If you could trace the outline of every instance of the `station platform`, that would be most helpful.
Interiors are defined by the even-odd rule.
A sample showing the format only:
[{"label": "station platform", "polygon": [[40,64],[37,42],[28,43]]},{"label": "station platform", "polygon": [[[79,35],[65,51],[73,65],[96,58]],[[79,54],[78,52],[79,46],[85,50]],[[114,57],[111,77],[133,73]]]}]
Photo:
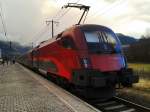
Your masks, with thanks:
[{"label": "station platform", "polygon": [[54,84],[46,79],[45,79],[39,75],[38,75],[30,70],[27,69],[21,65],[17,63],[16,64],[5,66],[0,65],[0,112],[100,112],[100,111],[73,95]]}]

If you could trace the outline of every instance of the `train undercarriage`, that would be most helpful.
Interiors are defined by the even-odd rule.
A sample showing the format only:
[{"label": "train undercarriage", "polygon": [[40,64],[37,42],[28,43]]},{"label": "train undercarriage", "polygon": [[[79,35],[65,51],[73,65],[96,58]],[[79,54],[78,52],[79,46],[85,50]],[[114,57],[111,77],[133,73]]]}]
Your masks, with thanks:
[{"label": "train undercarriage", "polygon": [[51,73],[47,73],[45,76],[50,80],[54,82],[60,86],[67,89],[68,90],[70,90],[78,95],[88,99],[99,99],[102,101],[110,99],[116,95],[116,85],[117,87],[117,88],[121,86],[126,87],[132,87],[132,84],[138,82],[138,80],[139,80],[137,75],[133,75],[133,73],[131,69],[126,69],[128,70],[122,70],[118,72],[108,72],[102,73],[98,71],[94,70],[77,70],[73,72],[72,81],[73,82],[70,82],[66,79],[64,78]]}]

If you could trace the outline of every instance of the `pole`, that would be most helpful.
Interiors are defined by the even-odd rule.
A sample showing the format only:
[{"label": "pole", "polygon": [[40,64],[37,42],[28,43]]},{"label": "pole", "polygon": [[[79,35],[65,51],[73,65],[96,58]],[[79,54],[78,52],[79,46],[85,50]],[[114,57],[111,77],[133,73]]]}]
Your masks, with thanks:
[{"label": "pole", "polygon": [[32,44],[32,48],[31,57],[32,61],[31,62],[33,68],[33,51],[34,53],[33,48],[33,42],[30,44]]},{"label": "pole", "polygon": [[54,21],[53,19],[50,21],[46,21],[46,23],[48,26],[51,22],[52,32],[52,39],[54,36],[54,24],[58,24],[60,22]]},{"label": "pole", "polygon": [[32,50],[33,48],[33,41],[32,43]]},{"label": "pole", "polygon": [[54,35],[54,26],[53,28],[54,21],[52,19],[52,38]]}]

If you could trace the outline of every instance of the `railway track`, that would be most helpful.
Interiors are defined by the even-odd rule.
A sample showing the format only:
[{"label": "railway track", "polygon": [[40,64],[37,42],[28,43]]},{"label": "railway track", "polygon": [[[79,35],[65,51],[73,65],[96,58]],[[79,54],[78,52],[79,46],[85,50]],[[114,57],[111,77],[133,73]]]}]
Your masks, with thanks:
[{"label": "railway track", "polygon": [[141,105],[136,104],[132,102],[126,100],[118,97],[114,97],[114,98],[110,100],[105,102],[94,101],[93,100],[92,105],[103,112],[150,112],[150,108],[145,107]]}]

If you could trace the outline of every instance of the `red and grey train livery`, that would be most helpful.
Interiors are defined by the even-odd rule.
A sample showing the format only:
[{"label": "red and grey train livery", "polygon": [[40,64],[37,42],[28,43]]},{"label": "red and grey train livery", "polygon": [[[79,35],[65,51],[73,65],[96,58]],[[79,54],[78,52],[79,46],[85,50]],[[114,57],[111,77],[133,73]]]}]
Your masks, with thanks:
[{"label": "red and grey train livery", "polygon": [[53,38],[43,42],[29,52],[24,55],[20,57],[19,62],[29,67],[45,73],[46,76],[55,78],[60,84],[64,84],[72,86],[79,91],[82,91],[84,95],[91,97],[96,97],[106,99],[113,97],[115,94],[115,88],[117,84],[121,85],[125,87],[131,86],[134,83],[138,82],[138,76],[133,74],[132,69],[127,68],[127,62],[125,57],[122,52],[120,41],[112,30],[104,26],[91,24],[84,25],[76,25],[72,27],[67,29]]}]

